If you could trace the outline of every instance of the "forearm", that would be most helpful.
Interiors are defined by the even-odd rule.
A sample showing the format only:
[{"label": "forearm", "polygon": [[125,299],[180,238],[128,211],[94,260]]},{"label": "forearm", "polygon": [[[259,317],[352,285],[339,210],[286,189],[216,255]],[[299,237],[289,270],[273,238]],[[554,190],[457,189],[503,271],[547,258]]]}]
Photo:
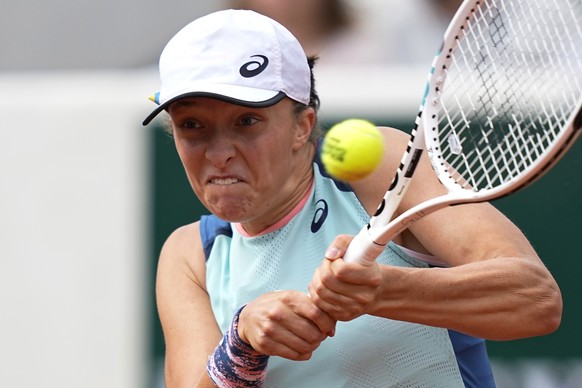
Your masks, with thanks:
[{"label": "forearm", "polygon": [[547,334],[555,330],[559,324],[561,317],[562,303],[559,288],[553,279],[542,266],[534,261],[517,258],[499,258],[448,268],[416,269],[385,266],[381,268],[384,286],[369,314],[400,320],[447,328],[488,339],[505,340]]}]

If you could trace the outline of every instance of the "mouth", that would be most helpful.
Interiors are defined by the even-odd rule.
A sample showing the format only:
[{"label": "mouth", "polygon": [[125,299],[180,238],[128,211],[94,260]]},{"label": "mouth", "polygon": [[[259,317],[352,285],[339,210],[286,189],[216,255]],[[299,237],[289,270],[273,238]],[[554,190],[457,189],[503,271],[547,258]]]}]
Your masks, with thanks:
[{"label": "mouth", "polygon": [[230,185],[235,184],[241,182],[239,179],[233,178],[213,178],[211,179],[210,179],[209,183],[215,185]]}]

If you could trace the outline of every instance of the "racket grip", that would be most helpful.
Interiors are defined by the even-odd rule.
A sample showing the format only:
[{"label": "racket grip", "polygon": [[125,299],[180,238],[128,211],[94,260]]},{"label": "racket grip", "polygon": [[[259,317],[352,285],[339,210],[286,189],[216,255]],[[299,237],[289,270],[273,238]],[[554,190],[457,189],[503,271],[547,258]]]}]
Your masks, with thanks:
[{"label": "racket grip", "polygon": [[372,265],[376,259],[384,250],[385,246],[377,244],[373,241],[368,232],[368,228],[364,226],[354,238],[349,245],[343,258],[344,261],[352,263],[355,262],[367,266]]}]

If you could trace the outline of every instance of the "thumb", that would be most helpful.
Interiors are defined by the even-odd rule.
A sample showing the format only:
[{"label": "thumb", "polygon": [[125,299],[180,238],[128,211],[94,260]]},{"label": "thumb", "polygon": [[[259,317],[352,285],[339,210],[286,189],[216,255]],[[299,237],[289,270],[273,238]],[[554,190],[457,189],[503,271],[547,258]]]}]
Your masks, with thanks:
[{"label": "thumb", "polygon": [[334,246],[329,246],[331,247],[328,247],[325,253],[325,258],[329,260],[333,260],[341,258],[341,250],[338,248]]},{"label": "thumb", "polygon": [[353,239],[353,236],[345,235],[338,235],[334,240],[327,249],[325,253],[325,258],[332,261],[343,257],[351,240]]}]

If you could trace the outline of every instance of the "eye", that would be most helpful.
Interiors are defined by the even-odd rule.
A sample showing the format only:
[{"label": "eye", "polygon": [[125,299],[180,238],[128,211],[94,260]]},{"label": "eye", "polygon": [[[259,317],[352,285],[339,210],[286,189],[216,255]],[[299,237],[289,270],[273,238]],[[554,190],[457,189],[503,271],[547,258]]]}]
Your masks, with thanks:
[{"label": "eye", "polygon": [[259,121],[256,117],[250,116],[243,116],[239,121],[239,125],[244,126],[250,126],[258,122]]},{"label": "eye", "polygon": [[196,121],[190,120],[186,120],[188,121],[183,122],[182,126],[183,128],[194,129],[201,128],[201,125]]},{"label": "eye", "polygon": [[185,117],[183,118],[177,118],[173,123],[174,134],[178,137],[182,138],[195,139],[199,139],[204,136],[207,131],[204,126],[200,121],[191,118]]},{"label": "eye", "polygon": [[198,129],[202,128],[202,127],[199,122],[195,120],[186,119],[184,120],[178,121],[176,126],[181,129]]}]

